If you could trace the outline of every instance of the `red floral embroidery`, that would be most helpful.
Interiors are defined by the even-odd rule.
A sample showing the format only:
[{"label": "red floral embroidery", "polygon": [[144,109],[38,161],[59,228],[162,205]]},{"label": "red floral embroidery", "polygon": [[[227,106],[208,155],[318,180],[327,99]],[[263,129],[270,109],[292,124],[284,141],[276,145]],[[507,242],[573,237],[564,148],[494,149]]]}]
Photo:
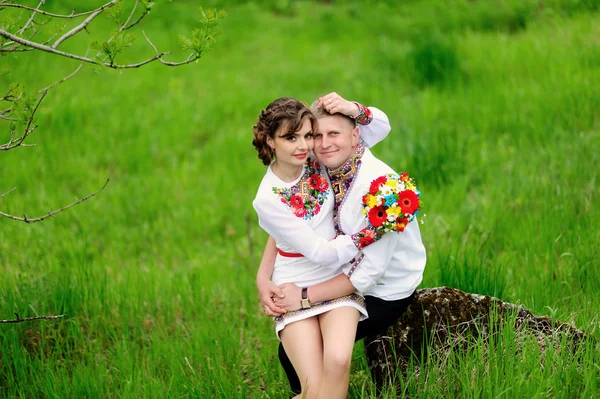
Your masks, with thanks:
[{"label": "red floral embroidery", "polygon": [[295,216],[305,219],[309,219],[318,214],[328,194],[329,184],[327,180],[322,174],[319,163],[309,158],[305,166],[305,172],[299,182],[294,186],[287,188],[282,188],[272,187],[273,193],[280,196],[281,202],[287,204]]}]

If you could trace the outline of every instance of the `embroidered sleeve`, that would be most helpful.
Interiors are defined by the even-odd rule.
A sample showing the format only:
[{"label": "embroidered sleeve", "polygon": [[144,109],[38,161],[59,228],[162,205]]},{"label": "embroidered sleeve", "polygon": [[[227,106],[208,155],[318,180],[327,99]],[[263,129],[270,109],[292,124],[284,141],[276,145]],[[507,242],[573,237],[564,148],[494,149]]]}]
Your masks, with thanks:
[{"label": "embroidered sleeve", "polygon": [[259,226],[275,239],[279,243],[284,243],[294,249],[294,251],[303,255],[311,261],[322,266],[335,269],[348,262],[357,255],[358,250],[349,236],[341,236],[329,241],[315,233],[306,221],[290,211],[287,205],[283,203],[270,193],[255,198],[253,205],[258,215]]},{"label": "embroidered sleeve", "polygon": [[366,247],[380,239],[383,235],[378,232],[371,224],[363,229],[359,232],[351,235],[354,244],[358,249],[362,249]]},{"label": "embroidered sleeve", "polygon": [[360,125],[366,125],[370,124],[373,119],[373,114],[370,109],[359,103],[355,102],[354,103],[358,106],[359,110],[359,114],[355,117],[354,118],[356,122]]},{"label": "embroidered sleeve", "polygon": [[374,107],[368,107],[368,111],[372,114],[372,121],[367,125],[358,124],[361,139],[363,140],[367,147],[372,147],[381,142],[388,136],[391,130],[389,119],[384,112]]},{"label": "embroidered sleeve", "polygon": [[347,270],[345,270],[345,274],[346,274],[348,278],[350,278],[356,269],[364,259],[364,254],[361,252],[358,256],[354,258],[349,262],[351,267]]}]

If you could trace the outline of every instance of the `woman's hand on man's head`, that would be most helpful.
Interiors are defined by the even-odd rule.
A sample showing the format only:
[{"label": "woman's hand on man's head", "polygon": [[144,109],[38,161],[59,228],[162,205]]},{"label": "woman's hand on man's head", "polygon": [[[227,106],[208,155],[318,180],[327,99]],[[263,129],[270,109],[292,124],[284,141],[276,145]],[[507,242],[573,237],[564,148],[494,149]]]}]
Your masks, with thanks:
[{"label": "woman's hand on man's head", "polygon": [[331,114],[340,113],[354,118],[360,114],[360,108],[353,102],[349,101],[345,99],[335,92],[332,92],[322,97],[318,98],[317,108],[324,108],[327,112]]}]

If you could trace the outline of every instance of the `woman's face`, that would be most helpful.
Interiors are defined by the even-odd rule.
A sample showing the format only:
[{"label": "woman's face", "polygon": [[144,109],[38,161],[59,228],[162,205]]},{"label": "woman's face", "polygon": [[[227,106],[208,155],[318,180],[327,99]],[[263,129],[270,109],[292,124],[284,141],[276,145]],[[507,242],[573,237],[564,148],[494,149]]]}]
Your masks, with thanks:
[{"label": "woman's face", "polygon": [[276,162],[296,166],[302,166],[306,161],[309,154],[313,149],[314,145],[314,134],[312,130],[312,126],[309,120],[305,120],[300,129],[294,133],[288,133],[284,126],[277,131],[274,139],[269,138],[268,142],[274,149],[276,158]]}]

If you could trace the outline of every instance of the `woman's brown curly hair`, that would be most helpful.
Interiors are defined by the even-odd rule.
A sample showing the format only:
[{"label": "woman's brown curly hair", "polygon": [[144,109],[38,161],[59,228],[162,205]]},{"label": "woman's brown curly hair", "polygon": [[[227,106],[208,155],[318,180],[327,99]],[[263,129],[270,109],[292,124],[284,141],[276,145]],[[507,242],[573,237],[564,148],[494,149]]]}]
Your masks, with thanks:
[{"label": "woman's brown curly hair", "polygon": [[313,131],[316,131],[317,121],[307,106],[298,100],[288,97],[284,97],[276,100],[269,104],[266,109],[262,110],[256,123],[253,127],[254,138],[252,143],[258,152],[258,156],[265,165],[269,165],[274,157],[274,152],[267,142],[267,138],[275,139],[277,131],[282,127],[286,130],[282,135],[292,134],[300,130],[305,121],[309,119]]}]

